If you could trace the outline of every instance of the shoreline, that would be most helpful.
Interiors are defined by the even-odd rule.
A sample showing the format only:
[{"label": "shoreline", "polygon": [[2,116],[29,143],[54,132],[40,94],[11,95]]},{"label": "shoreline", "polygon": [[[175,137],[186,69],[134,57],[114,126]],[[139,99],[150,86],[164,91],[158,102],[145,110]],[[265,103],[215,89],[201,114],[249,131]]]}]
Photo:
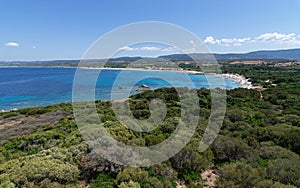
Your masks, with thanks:
[{"label": "shoreline", "polygon": [[245,78],[243,75],[235,74],[227,74],[229,73],[218,74],[212,73],[211,75],[215,76],[219,76],[220,77],[225,78],[238,82],[241,86],[240,88],[250,89],[254,89],[255,88],[249,80],[250,79]]},{"label": "shoreline", "polygon": [[122,68],[102,67],[80,67],[60,66],[48,66],[50,67],[44,66],[0,66],[0,68],[68,68],[75,69],[80,68],[78,69],[97,70],[111,70],[130,71],[144,71],[163,72],[175,72],[189,74],[209,75],[216,76],[232,80],[238,82],[241,86],[241,88],[251,89],[255,88],[249,80],[242,75],[237,74],[221,73],[223,74],[211,73],[206,73],[198,71],[194,71],[186,70],[179,68],[161,68],[157,69],[137,68]]},{"label": "shoreline", "polygon": [[169,68],[156,69],[138,68],[117,68],[95,67],[77,67],[82,69],[99,70],[114,70],[140,71],[167,72],[175,72],[189,74],[209,75],[225,78],[238,82],[241,86],[241,88],[252,89],[254,88],[251,82],[246,78],[242,75],[237,74],[221,73],[223,74],[211,73],[206,73],[198,71],[193,71],[181,69],[175,69]]},{"label": "shoreline", "polygon": [[[91,70],[111,70],[130,71],[143,71],[162,72],[175,72],[187,74],[188,74],[209,75],[223,78],[232,80],[240,84],[240,88],[253,89],[255,88],[249,80],[242,75],[236,74],[230,74],[226,73],[222,74],[212,73],[206,73],[198,71],[192,71],[180,69],[165,68],[157,69],[137,68],[120,68],[100,67],[78,67],[58,66],[47,67],[41,66],[37,67],[25,66],[9,66],[3,67],[5,66],[0,66],[0,68],[69,68],[78,69],[76,68]],[[14,109],[8,110],[0,109],[0,113],[10,112],[15,111],[20,109]]]}]

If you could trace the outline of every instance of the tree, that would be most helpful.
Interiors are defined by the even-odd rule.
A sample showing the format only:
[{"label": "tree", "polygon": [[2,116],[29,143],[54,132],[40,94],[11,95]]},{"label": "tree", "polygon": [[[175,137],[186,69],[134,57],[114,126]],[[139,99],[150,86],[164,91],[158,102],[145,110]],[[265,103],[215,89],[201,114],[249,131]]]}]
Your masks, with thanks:
[{"label": "tree", "polygon": [[285,184],[292,184],[298,187],[300,187],[300,170],[299,172],[300,166],[300,161],[299,157],[296,159],[277,159],[269,163],[267,167],[267,172],[268,176],[276,181],[278,181]]},{"label": "tree", "polygon": [[216,162],[228,162],[238,160],[243,158],[245,159],[258,160],[259,156],[257,152],[240,139],[238,138],[233,138],[226,136],[221,136],[220,134],[214,142],[212,146],[212,149],[214,153],[214,157]]},{"label": "tree", "polygon": [[295,186],[291,185],[286,185],[279,182],[275,182],[271,180],[264,180],[259,182],[258,182],[255,187],[258,188],[296,188]]},{"label": "tree", "polygon": [[1,173],[0,178],[0,182],[11,182],[19,186],[24,184],[26,182],[32,182],[37,184],[45,179],[49,179],[50,181],[57,182],[62,184],[73,183],[77,181],[79,176],[79,171],[77,167],[69,163],[63,162],[57,159],[53,159],[49,156],[41,157],[35,155],[27,157],[11,160],[5,163],[0,165],[0,171]]},{"label": "tree", "polygon": [[123,182],[117,187],[122,188],[140,188],[141,187],[139,183],[137,182],[135,182],[131,180],[128,182]]},{"label": "tree", "polygon": [[118,174],[116,178],[117,184],[122,184],[120,183],[125,182],[129,183],[131,181],[140,183],[144,181],[148,177],[148,173],[147,172],[142,170],[139,168],[127,167],[129,168],[126,168],[121,172]]},{"label": "tree", "polygon": [[255,186],[257,182],[258,182],[262,179],[262,175],[258,170],[247,164],[243,162],[236,162],[238,163],[234,163],[226,165],[225,166],[220,168],[220,176],[218,180],[217,181],[217,186],[220,187],[228,187],[247,188],[251,188]]}]

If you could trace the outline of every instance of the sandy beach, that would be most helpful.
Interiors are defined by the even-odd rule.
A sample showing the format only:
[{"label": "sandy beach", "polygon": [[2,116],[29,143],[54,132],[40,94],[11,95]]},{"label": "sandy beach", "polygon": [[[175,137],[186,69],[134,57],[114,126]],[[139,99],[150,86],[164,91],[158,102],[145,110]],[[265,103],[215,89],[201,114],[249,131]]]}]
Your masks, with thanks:
[{"label": "sandy beach", "polygon": [[224,78],[225,78],[236,81],[237,82],[241,85],[241,88],[252,89],[254,88],[252,84],[249,80],[250,79],[248,79],[241,75],[237,74],[213,74],[215,73],[211,74],[211,75],[218,76]]}]

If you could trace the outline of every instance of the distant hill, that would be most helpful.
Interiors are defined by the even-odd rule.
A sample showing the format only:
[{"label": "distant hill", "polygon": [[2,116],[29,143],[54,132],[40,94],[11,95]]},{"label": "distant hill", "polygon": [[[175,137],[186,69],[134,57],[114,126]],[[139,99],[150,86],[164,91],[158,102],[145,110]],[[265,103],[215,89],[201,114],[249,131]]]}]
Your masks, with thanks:
[{"label": "distant hill", "polygon": [[[122,57],[106,59],[95,59],[85,60],[84,66],[102,66],[106,63],[113,67],[119,64],[126,64],[135,62],[139,64],[159,63],[165,60],[172,61],[190,61],[193,59],[199,60],[202,59],[210,59],[215,58],[220,61],[245,60],[266,60],[270,61],[293,60],[300,60],[300,49],[291,49],[287,50],[267,50],[257,51],[246,53],[234,53],[220,54],[216,53],[212,54],[204,53],[180,54],[176,54],[160,56],[156,58],[142,57]],[[54,60],[50,61],[9,61],[11,62],[0,61],[0,66],[58,66],[62,66],[77,67],[80,61],[81,60]]]},{"label": "distant hill", "polygon": [[161,58],[166,59],[172,61],[184,61],[191,60],[191,58],[196,59],[204,59],[211,58],[213,54],[214,56],[217,60],[258,60],[267,59],[272,60],[270,59],[279,60],[277,59],[284,60],[300,60],[300,49],[290,49],[288,50],[267,50],[257,51],[246,53],[238,53],[218,54],[217,53],[211,54],[204,53],[184,54],[174,54],[170,55],[160,56],[158,57]]}]

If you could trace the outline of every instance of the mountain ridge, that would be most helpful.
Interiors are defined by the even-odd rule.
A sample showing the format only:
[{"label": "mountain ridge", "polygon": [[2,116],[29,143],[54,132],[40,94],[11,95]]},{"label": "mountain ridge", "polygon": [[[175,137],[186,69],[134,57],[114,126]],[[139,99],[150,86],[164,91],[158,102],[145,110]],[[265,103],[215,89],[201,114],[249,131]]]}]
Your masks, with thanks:
[{"label": "mountain ridge", "polygon": [[[114,63],[129,63],[139,61],[139,62],[156,61],[160,62],[164,60],[173,61],[188,61],[206,59],[212,60],[215,59],[218,61],[225,61],[248,60],[269,60],[267,61],[277,60],[275,61],[282,60],[295,61],[300,60],[300,47],[295,49],[275,50],[261,50],[244,53],[223,53],[225,54],[217,53],[200,53],[180,54],[176,54],[164,55],[152,58],[136,56],[130,57],[127,56],[107,59],[96,59],[84,60],[86,65],[98,63],[102,64],[109,63],[113,64]],[[30,61],[0,61],[0,66],[78,66],[81,60],[71,59],[69,60],[48,60],[42,61],[44,60]]]},{"label": "mountain ridge", "polygon": [[208,58],[210,59],[214,56],[216,60],[262,60],[266,59],[273,60],[271,59],[280,60],[300,60],[300,48],[295,48],[297,49],[274,50],[261,50],[244,53],[227,53],[223,54],[219,53],[202,53],[180,54],[175,54],[160,56],[158,58],[166,59],[169,60],[174,61],[198,59]]}]

